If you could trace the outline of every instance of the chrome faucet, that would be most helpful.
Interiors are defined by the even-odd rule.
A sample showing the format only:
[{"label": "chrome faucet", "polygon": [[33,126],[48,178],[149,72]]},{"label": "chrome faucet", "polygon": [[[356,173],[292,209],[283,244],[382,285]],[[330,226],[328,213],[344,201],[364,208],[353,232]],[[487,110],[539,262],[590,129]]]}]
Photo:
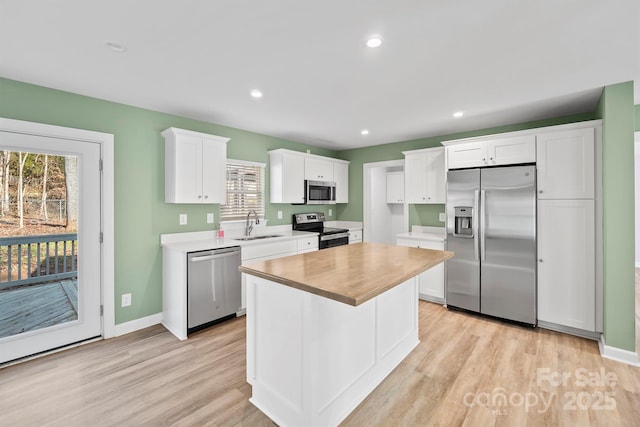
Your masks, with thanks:
[{"label": "chrome faucet", "polygon": [[251,210],[248,214],[247,216],[245,230],[245,236],[249,236],[253,228],[254,223],[250,223],[250,217],[253,212],[255,219],[255,223],[256,225],[260,223],[259,220],[258,216],[255,210]]}]

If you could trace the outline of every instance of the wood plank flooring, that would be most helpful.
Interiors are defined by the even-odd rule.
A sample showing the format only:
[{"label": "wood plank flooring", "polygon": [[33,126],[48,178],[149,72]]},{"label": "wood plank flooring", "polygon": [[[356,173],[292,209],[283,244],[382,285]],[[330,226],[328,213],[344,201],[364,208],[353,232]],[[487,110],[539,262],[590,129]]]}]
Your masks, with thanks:
[{"label": "wood plank flooring", "polygon": [[0,291],[0,338],[16,335],[21,333],[75,320],[78,318],[77,309],[77,280],[70,279],[57,282],[31,285],[13,289]]},{"label": "wood plank flooring", "polygon": [[[561,426],[637,426],[640,419],[640,368],[600,358],[596,342],[540,329],[531,329],[446,309],[439,305],[420,302],[420,344],[344,422],[342,426]],[[0,424],[10,426],[274,426],[271,421],[248,402],[250,387],[245,381],[245,318],[241,317],[204,330],[181,342],[159,325],[117,338],[97,342],[34,360],[0,369]],[[606,383],[595,382],[602,373],[610,380]],[[591,374],[594,384],[581,384]],[[564,375],[567,381],[553,382]]]}]

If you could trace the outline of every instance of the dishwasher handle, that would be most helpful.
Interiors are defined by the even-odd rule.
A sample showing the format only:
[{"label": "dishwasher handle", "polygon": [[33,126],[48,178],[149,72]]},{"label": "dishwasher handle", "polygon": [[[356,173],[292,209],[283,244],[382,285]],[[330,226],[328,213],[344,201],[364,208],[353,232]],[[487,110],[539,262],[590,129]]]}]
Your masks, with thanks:
[{"label": "dishwasher handle", "polygon": [[200,262],[229,257],[234,256],[236,256],[239,252],[238,250],[234,250],[234,251],[222,253],[223,254],[215,254],[199,256],[190,258],[191,263],[192,262]]}]

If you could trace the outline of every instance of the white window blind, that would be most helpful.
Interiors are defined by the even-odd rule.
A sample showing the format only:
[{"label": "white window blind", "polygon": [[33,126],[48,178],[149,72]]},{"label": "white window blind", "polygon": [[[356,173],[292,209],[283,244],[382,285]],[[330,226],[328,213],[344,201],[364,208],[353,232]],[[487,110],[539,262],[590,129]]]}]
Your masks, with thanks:
[{"label": "white window blind", "polygon": [[265,164],[228,159],[227,162],[227,192],[226,205],[221,205],[221,220],[234,220],[245,219],[247,215],[251,210],[255,210],[260,218],[264,218],[265,209],[264,190]]}]

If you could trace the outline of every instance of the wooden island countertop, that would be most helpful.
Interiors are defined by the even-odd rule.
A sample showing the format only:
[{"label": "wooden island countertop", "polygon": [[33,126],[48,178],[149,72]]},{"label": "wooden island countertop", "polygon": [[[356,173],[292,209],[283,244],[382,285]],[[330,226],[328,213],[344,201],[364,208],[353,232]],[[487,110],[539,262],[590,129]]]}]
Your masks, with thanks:
[{"label": "wooden island countertop", "polygon": [[240,266],[241,272],[259,277],[317,295],[332,299],[353,306],[357,306],[381,294],[413,277],[454,256],[453,252],[363,242],[337,247]]}]

